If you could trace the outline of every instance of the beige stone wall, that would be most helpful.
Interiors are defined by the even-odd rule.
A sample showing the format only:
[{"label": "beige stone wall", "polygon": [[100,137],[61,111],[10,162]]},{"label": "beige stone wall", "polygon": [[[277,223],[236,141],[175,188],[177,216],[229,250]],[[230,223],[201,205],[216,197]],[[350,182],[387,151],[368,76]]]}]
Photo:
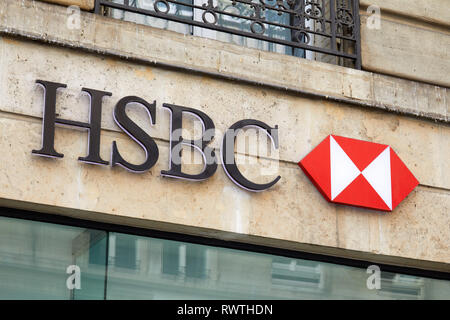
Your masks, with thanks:
[{"label": "beige stone wall", "polygon": [[433,23],[450,27],[450,10],[448,0],[430,0],[426,1],[418,0],[360,0],[360,6],[363,8],[373,5],[379,6],[382,12],[387,12],[402,16],[416,19],[424,22]]},{"label": "beige stone wall", "polygon": [[[353,105],[392,111],[447,122],[450,108],[450,91],[446,88],[328,64],[279,54],[261,51],[203,38],[184,35],[137,24],[115,20],[86,12],[81,13],[81,29],[70,29],[66,27],[68,15],[65,8],[44,3],[27,0],[21,3],[11,0],[0,2],[0,34],[13,35],[67,47],[74,47],[84,51],[99,53],[106,56],[114,56],[136,61],[149,65],[166,66],[232,80],[275,88],[295,94],[306,94],[323,99],[348,103]],[[42,21],[49,22],[42,25]]]},{"label": "beige stone wall", "polygon": [[[450,259],[450,173],[448,160],[450,156],[448,117],[450,94],[446,88],[240,47],[206,39],[197,38],[82,13],[82,30],[65,29],[67,15],[63,7],[32,1],[17,2],[8,0],[0,3],[0,148],[0,201],[2,205],[115,223],[166,230],[374,261],[449,271]],[[254,118],[279,127],[281,181],[269,191],[253,194],[240,189],[229,180],[220,167],[211,179],[198,183],[162,178],[159,172],[168,166],[169,115],[161,108],[163,102],[189,106],[206,112],[214,121],[218,132],[222,132],[237,120]],[[391,145],[421,183],[392,214],[331,204],[325,201],[296,164],[330,133]],[[119,168],[93,166],[76,161],[86,150],[87,137],[85,132],[60,128],[56,132],[56,148],[66,156],[58,160],[32,156],[31,151],[40,147],[43,91],[35,85],[36,78],[67,83],[68,87],[58,95],[57,113],[62,118],[87,121],[88,99],[79,93],[82,87],[111,91],[113,96],[104,100],[101,155],[108,160],[112,141],[116,140],[121,151],[129,161],[144,159],[141,149],[117,128],[112,119],[112,107],[124,95],[137,95],[149,101],[157,100],[156,126],[151,127],[145,113],[134,110],[130,115],[157,141],[161,156],[156,166],[146,174],[134,174]],[[274,163],[273,159],[260,160],[256,165],[242,168],[249,177],[258,178],[258,166]],[[221,137],[211,144],[217,149]],[[254,156],[243,153],[248,160]]]},{"label": "beige stone wall", "polygon": [[[450,151],[446,142],[450,137],[449,126],[376,111],[294,95],[277,90],[245,85],[238,86],[233,82],[142,65],[51,46],[2,38],[0,43],[2,84],[0,109],[2,164],[0,171],[0,196],[5,204],[36,209],[35,204],[40,204],[42,210],[98,220],[171,230],[333,254],[422,265],[443,269],[450,260],[448,248],[450,223],[447,210],[450,204],[448,159]],[[283,178],[272,190],[255,194],[241,190],[228,179],[220,167],[212,179],[199,183],[167,179],[160,176],[160,170],[167,169],[169,118],[161,107],[163,101],[197,108],[208,113],[220,132],[236,121],[248,117],[255,118],[280,127],[280,174]],[[392,213],[385,214],[373,211],[333,205],[326,202],[295,164],[330,133],[390,144],[414,172],[422,184]],[[43,92],[33,84],[38,78],[67,83],[69,87],[58,96],[58,115],[63,118],[86,121],[88,99],[79,94],[82,86],[111,91],[114,95],[104,101],[102,156],[108,160],[112,141],[117,139],[119,147],[130,161],[142,159],[141,149],[115,127],[111,114],[113,105],[122,96],[136,94],[150,101],[157,100],[158,111],[155,127],[151,127],[144,113],[134,112],[133,117],[157,140],[161,153],[158,163],[148,174],[132,174],[120,168],[101,167],[83,164],[75,160],[86,151],[86,133],[65,129],[56,129],[56,149],[66,155],[62,160],[46,159],[31,155],[31,150],[40,147]],[[257,176],[256,167],[245,167],[250,177]],[[218,147],[218,138],[212,145]]]},{"label": "beige stone wall", "polygon": [[[362,67],[366,70],[413,80],[450,87],[450,80],[448,76],[450,72],[450,9],[447,0],[432,0],[426,3],[418,0],[398,0],[392,1],[370,0],[361,0],[361,33]],[[381,29],[368,28],[366,24],[369,15],[366,11],[367,7],[373,5],[378,6],[381,10]],[[92,10],[94,6],[94,0],[45,0],[43,1],[67,5],[76,5],[85,10]],[[336,58],[318,53],[314,55],[316,60],[336,64]],[[319,46],[324,44],[319,42]]]},{"label": "beige stone wall", "polygon": [[95,0],[37,0],[40,1],[44,1],[46,2],[58,4],[66,6],[77,6],[84,10],[93,10],[94,6]]},{"label": "beige stone wall", "polygon": [[[362,67],[366,70],[443,86],[450,87],[450,28],[450,5],[447,0],[413,1],[400,0],[392,1],[361,1],[361,33]],[[379,29],[369,27],[372,25],[367,23],[369,15],[366,11],[367,5],[378,5],[381,10],[381,21]]]}]

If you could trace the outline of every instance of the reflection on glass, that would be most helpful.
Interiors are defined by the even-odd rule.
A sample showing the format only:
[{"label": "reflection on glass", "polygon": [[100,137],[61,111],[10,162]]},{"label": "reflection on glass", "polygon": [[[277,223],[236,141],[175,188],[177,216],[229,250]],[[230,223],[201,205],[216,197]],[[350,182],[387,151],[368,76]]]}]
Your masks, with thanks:
[{"label": "reflection on glass", "polygon": [[[92,231],[86,229],[32,221],[0,217],[0,299],[72,299],[77,297],[96,299],[103,299],[104,295],[105,271],[105,260],[101,261],[98,257],[105,254],[106,232],[100,231],[95,231],[95,237],[91,237]],[[78,265],[81,271],[81,290],[69,290],[66,283],[69,276],[66,271],[70,265]]]},{"label": "reflection on glass", "polygon": [[392,273],[384,272],[381,275],[381,288],[379,294],[386,299],[424,299],[425,287],[425,282],[423,278],[407,275],[396,274]]},{"label": "reflection on glass", "polygon": [[107,238],[107,232],[98,230],[86,229],[72,240],[72,255],[74,259],[74,264],[80,267],[81,273],[81,290],[71,290],[72,294],[71,299],[104,299],[105,293],[106,271],[106,256],[108,236]]},{"label": "reflection on glass", "polygon": [[114,235],[110,236],[110,240],[112,245],[112,249],[116,248],[115,249],[114,261],[114,265],[119,268],[136,269],[139,264],[137,260],[137,249],[136,245],[137,241],[135,237],[129,235],[123,234],[115,234],[115,238],[114,241],[111,241]]},{"label": "reflection on glass", "polygon": [[[370,290],[366,287],[369,275],[365,269],[334,264],[231,249],[96,230],[72,227],[40,222],[0,217],[0,299],[194,299],[450,299],[450,281],[440,280],[381,271],[381,290]],[[68,265],[78,265],[81,271],[81,289],[69,290],[66,283],[69,276],[66,272]]]}]

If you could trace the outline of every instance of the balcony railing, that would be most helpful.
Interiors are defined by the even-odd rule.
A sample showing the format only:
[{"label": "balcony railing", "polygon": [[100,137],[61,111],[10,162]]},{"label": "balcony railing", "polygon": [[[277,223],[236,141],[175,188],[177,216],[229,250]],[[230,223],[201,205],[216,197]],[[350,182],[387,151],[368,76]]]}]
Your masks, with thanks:
[{"label": "balcony railing", "polygon": [[278,52],[297,56],[313,60],[317,60],[361,69],[359,6],[359,0],[95,0],[95,13],[133,21],[189,34],[197,35],[240,44],[265,50]]}]

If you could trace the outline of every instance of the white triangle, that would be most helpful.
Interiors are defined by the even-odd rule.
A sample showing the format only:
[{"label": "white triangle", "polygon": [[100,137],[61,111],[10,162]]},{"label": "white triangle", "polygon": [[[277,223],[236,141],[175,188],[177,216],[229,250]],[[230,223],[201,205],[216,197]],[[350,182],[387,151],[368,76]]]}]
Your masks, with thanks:
[{"label": "white triangle", "polygon": [[355,178],[361,173],[360,171],[345,152],[339,145],[331,135],[330,138],[330,156],[331,178],[331,200],[334,200]]},{"label": "white triangle", "polygon": [[392,209],[392,202],[391,179],[390,156],[390,147],[388,147],[363,170],[362,174],[373,188],[383,200],[390,209]]}]

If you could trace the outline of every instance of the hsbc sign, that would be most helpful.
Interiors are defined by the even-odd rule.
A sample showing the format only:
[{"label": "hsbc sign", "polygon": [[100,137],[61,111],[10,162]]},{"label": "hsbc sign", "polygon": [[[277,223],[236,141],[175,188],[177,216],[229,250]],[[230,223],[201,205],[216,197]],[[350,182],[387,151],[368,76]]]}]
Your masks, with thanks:
[{"label": "hsbc sign", "polygon": [[337,136],[331,134],[324,140],[302,160],[298,164],[326,199],[331,202],[386,211],[391,211],[418,185],[418,181],[390,146],[386,145]]},{"label": "hsbc sign", "polygon": [[[385,145],[330,135],[299,163],[305,173],[328,201],[338,203],[386,211],[392,211],[419,183],[391,148]],[[139,173],[146,172],[158,162],[159,152],[158,147],[154,140],[126,114],[127,105],[136,104],[145,109],[149,116],[151,125],[156,125],[156,100],[151,103],[137,96],[127,96],[120,99],[114,107],[112,116],[117,126],[140,146],[145,152],[145,161],[141,163],[129,163],[121,154],[115,140],[112,144],[110,161],[100,158],[100,141],[102,106],[102,98],[113,95],[109,92],[86,88],[81,90],[90,97],[89,122],[80,122],[56,117],[56,107],[57,91],[66,87],[65,84],[41,80],[36,81],[44,90],[44,98],[41,148],[31,151],[35,155],[62,159],[64,155],[54,149],[55,125],[61,125],[84,129],[88,132],[88,146],[87,155],[78,158],[79,161],[99,165],[120,166],[132,172]],[[161,170],[161,176],[195,181],[201,181],[209,178],[216,172],[218,161],[214,149],[208,146],[216,134],[213,120],[202,111],[188,107],[164,103],[162,107],[170,112],[170,145],[168,170]],[[232,124],[223,135],[219,159],[228,177],[241,188],[255,192],[263,191],[273,186],[281,179],[280,175],[266,183],[255,183],[244,176],[238,168],[235,153],[236,138],[239,131],[248,128],[255,128],[270,139],[274,148],[278,150],[278,126],[272,127],[261,121],[253,119],[244,119]],[[181,145],[191,146],[202,155],[203,169],[199,174],[190,174],[183,172],[181,164]],[[187,113],[194,115],[202,125],[202,137],[194,141],[182,137],[182,116]]]},{"label": "hsbc sign", "polygon": [[[98,165],[104,165],[119,166],[131,172],[138,173],[144,173],[151,169],[159,159],[159,149],[154,140],[127,115],[127,106],[137,105],[147,111],[151,125],[156,125],[156,100],[151,103],[137,96],[127,96],[120,99],[114,107],[112,116],[117,126],[141,147],[145,152],[146,157],[143,163],[131,163],[123,157],[115,140],[112,144],[110,161],[101,158],[100,153],[101,134],[102,98],[113,95],[109,92],[86,88],[81,91],[90,97],[89,116],[89,122],[80,122],[56,117],[56,107],[57,91],[66,88],[66,84],[40,80],[35,81],[44,89],[43,123],[42,128],[42,144],[40,149],[32,150],[32,154],[45,157],[61,158],[65,156],[56,150],[54,142],[55,138],[55,125],[61,125],[86,130],[88,134],[88,146],[87,155],[77,159],[82,162]],[[163,107],[171,113],[170,134],[169,169],[161,171],[161,176],[196,181],[201,181],[210,178],[216,171],[218,163],[214,149],[208,146],[215,136],[215,128],[213,120],[206,114],[199,110],[183,106],[164,103]],[[280,175],[266,183],[256,183],[251,181],[242,174],[238,167],[235,155],[235,144],[238,131],[248,128],[255,128],[269,137],[274,148],[278,149],[278,126],[272,127],[261,121],[253,119],[243,119],[230,126],[223,135],[220,158],[223,167],[228,177],[240,187],[250,191],[257,192],[266,190],[274,185],[281,179]],[[183,172],[181,160],[182,145],[190,146],[199,152],[202,156],[204,166],[202,171],[197,174],[190,174]],[[182,114],[192,114],[202,125],[202,135],[200,139],[194,140],[185,139],[182,135]]]}]

